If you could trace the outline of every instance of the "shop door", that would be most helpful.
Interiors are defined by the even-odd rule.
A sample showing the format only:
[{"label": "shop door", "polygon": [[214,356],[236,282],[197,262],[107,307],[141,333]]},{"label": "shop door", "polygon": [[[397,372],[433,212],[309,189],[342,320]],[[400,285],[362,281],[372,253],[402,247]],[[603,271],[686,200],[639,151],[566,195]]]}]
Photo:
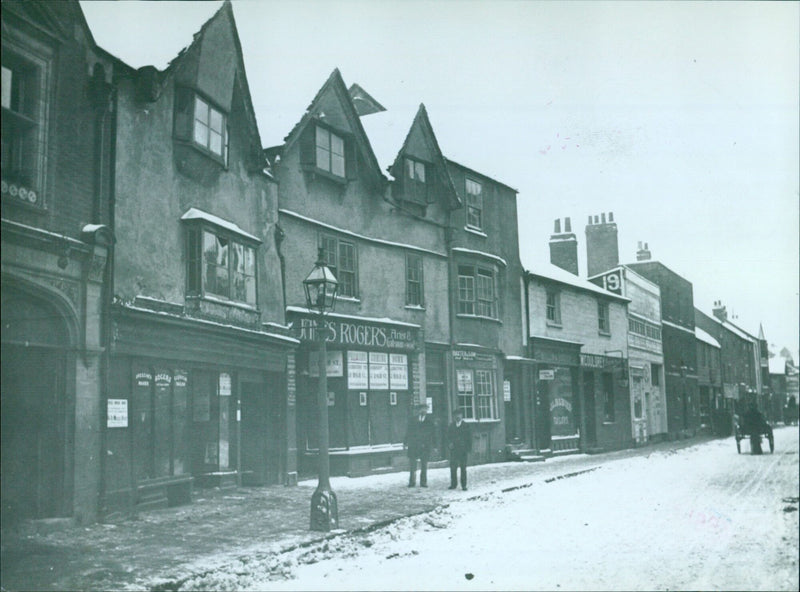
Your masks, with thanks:
[{"label": "shop door", "polygon": [[595,446],[597,441],[596,420],[595,389],[594,372],[586,371],[583,376],[583,392],[584,392],[586,427],[585,442],[586,446]]},{"label": "shop door", "polygon": [[44,518],[62,515],[63,511],[65,463],[65,415],[64,396],[66,355],[60,350],[3,344],[2,348],[1,445],[2,520],[3,524],[23,518]]},{"label": "shop door", "polygon": [[249,382],[241,381],[240,390],[242,403],[241,416],[242,438],[241,437],[242,455],[243,483],[249,485],[263,485],[267,483],[267,452],[269,435],[265,385],[259,382]]},{"label": "shop door", "polygon": [[549,403],[549,381],[539,380],[536,385],[536,408],[535,429],[537,448],[540,450],[545,450],[550,448],[551,442],[550,408]]}]

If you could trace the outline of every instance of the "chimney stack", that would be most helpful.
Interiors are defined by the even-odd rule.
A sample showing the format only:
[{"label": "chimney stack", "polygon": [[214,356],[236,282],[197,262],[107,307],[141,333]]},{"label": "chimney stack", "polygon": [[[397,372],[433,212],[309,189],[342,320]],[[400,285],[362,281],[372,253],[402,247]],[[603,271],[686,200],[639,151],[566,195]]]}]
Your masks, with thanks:
[{"label": "chimney stack", "polygon": [[588,278],[616,267],[619,263],[617,224],[614,221],[613,212],[608,212],[608,219],[605,213],[594,216],[594,224],[590,215],[589,224],[586,228],[587,272]]},{"label": "chimney stack", "polygon": [[638,243],[638,248],[636,254],[636,261],[649,261],[651,258],[651,253],[646,242],[643,247],[643,244],[640,240]]},{"label": "chimney stack", "polygon": [[554,225],[554,234],[551,236],[549,244],[550,252],[550,260],[552,264],[578,276],[577,240],[575,234],[571,232],[571,222],[569,217],[564,219],[564,233],[561,232],[561,219],[556,219]]},{"label": "chimney stack", "polygon": [[727,311],[725,306],[723,305],[721,301],[714,301],[714,307],[712,310],[713,315],[718,319],[723,322],[727,321],[728,317]]}]

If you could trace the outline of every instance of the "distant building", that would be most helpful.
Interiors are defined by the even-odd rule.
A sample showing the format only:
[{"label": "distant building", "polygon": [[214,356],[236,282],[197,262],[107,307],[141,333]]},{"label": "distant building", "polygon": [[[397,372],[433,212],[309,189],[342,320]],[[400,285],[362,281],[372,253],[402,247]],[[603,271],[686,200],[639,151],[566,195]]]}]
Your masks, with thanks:
[{"label": "distant building", "polygon": [[699,409],[701,428],[709,428],[717,435],[724,436],[729,434],[731,425],[729,413],[730,409],[725,403],[725,399],[723,394],[721,348],[720,343],[708,333],[696,325],[698,372]]}]

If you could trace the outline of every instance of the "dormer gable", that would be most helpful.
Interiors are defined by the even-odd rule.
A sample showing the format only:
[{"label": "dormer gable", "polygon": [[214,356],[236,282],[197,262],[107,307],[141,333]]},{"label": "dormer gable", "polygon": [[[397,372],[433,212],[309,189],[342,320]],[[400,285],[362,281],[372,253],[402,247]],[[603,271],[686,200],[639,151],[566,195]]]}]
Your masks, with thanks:
[{"label": "dormer gable", "polygon": [[424,213],[426,206],[440,200],[444,208],[451,209],[459,207],[461,203],[431,124],[424,104],[421,103],[402,146],[389,170],[396,181],[393,186],[392,194],[395,199],[400,200]]},{"label": "dormer gable", "polygon": [[288,135],[283,150],[284,154],[298,146],[301,168],[312,178],[321,177],[342,185],[359,178],[364,180],[372,189],[380,190],[386,182],[360,120],[352,99],[338,69],[335,69],[313,99],[300,121]]}]

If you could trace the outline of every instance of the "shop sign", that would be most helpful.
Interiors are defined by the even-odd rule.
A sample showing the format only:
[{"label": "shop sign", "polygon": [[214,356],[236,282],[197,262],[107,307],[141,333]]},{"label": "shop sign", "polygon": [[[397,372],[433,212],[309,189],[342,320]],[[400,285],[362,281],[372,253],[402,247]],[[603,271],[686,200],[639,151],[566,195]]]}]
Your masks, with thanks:
[{"label": "shop sign", "polygon": [[603,276],[602,277],[602,287],[608,291],[620,295],[622,294],[622,289],[621,270],[616,270]]},{"label": "shop sign", "polygon": [[188,382],[188,376],[186,372],[181,370],[176,370],[173,378],[175,386],[181,388],[186,387]]},{"label": "shop sign", "polygon": [[539,380],[546,381],[551,381],[555,379],[555,369],[539,369]]},{"label": "shop sign", "polygon": [[469,361],[492,362],[494,361],[494,356],[488,354],[465,350],[454,350],[452,352],[454,360]]},{"label": "shop sign", "polygon": [[369,388],[373,390],[389,390],[389,375],[388,354],[377,352],[369,352]]},{"label": "shop sign", "polygon": [[170,386],[172,379],[171,375],[166,372],[158,372],[155,376],[155,384],[157,389],[166,389]]},{"label": "shop sign", "polygon": [[108,399],[107,404],[107,427],[112,428],[123,427],[128,427],[128,399]]},{"label": "shop sign", "polygon": [[369,388],[368,375],[368,361],[367,352],[353,351],[347,351],[348,379],[348,389],[355,390]]},{"label": "shop sign", "polygon": [[[326,351],[327,356],[326,373],[328,377],[343,377],[343,357],[341,351]],[[318,363],[319,357],[318,352],[312,351],[309,355],[309,375],[312,377],[319,377],[319,367]]]},{"label": "shop sign", "polygon": [[230,374],[226,373],[220,373],[219,378],[219,396],[231,396],[232,392],[231,382],[231,378]]},{"label": "shop sign", "polygon": [[287,405],[292,408],[296,403],[296,363],[294,354],[289,353],[287,357]]},{"label": "shop sign", "polygon": [[[374,347],[380,348],[413,350],[416,346],[416,329],[408,328],[387,327],[353,320],[335,320],[329,319],[325,321],[326,337],[326,342],[349,346]],[[300,318],[298,337],[301,341],[313,341],[316,322],[313,318]]]},{"label": "shop sign", "polygon": [[503,398],[504,402],[511,402],[511,385],[509,380],[503,380]]},{"label": "shop sign", "polygon": [[605,367],[605,359],[603,356],[592,354],[587,354],[581,353],[580,356],[581,366],[586,367],[593,368],[597,368],[601,369]]},{"label": "shop sign", "polygon": [[390,368],[390,380],[391,388],[399,390],[408,390],[408,358],[406,354],[389,354]]},{"label": "shop sign", "polygon": [[136,373],[135,377],[135,381],[137,386],[146,387],[150,387],[152,379],[151,373],[146,371],[141,371]]}]

